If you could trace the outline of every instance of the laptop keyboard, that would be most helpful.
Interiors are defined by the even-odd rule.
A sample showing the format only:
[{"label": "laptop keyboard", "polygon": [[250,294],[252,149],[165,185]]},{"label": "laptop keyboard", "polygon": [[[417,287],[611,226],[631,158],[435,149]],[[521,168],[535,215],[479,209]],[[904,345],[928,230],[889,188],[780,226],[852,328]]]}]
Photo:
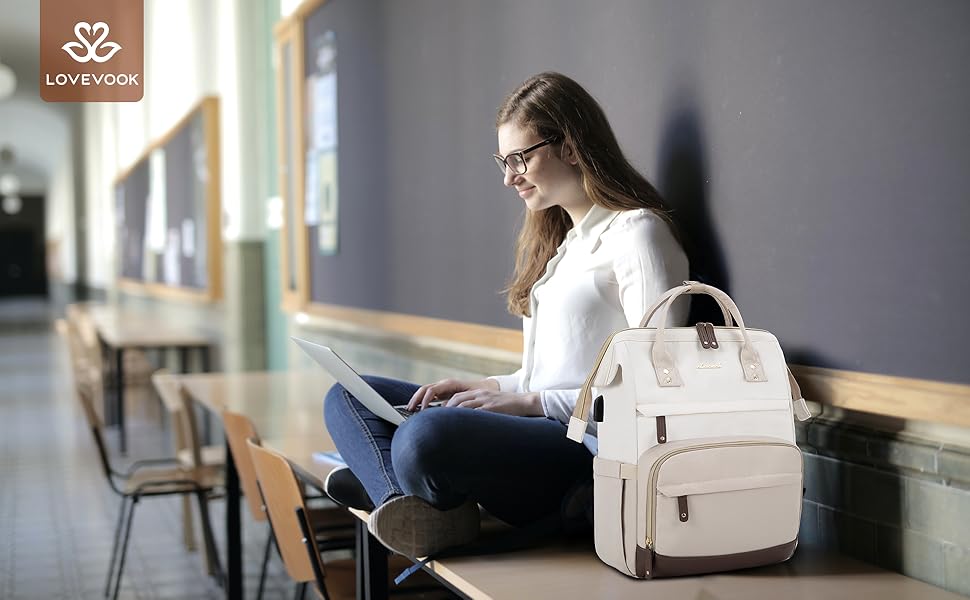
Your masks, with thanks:
[{"label": "laptop keyboard", "polygon": [[[401,405],[399,406],[392,406],[396,411],[406,419],[414,415],[417,411],[409,411],[406,407],[406,405]],[[441,406],[445,401],[434,401],[428,404],[428,408],[431,408]]]}]

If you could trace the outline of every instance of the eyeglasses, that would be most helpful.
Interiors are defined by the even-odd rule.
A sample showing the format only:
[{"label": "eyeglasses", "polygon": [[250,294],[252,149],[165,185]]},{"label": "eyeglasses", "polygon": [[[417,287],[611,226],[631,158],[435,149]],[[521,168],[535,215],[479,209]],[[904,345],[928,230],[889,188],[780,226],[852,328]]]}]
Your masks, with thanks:
[{"label": "eyeglasses", "polygon": [[527,165],[525,155],[551,143],[557,142],[557,137],[553,136],[527,148],[511,153],[506,157],[496,154],[493,155],[494,160],[504,176],[508,170],[517,175],[521,175],[527,173]]}]

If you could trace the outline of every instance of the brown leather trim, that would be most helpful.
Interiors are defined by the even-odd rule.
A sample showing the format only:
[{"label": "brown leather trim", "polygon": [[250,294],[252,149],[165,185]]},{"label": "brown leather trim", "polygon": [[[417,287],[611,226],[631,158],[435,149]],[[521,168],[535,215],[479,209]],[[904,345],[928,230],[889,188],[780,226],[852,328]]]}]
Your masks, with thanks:
[{"label": "brown leather trim", "polygon": [[636,572],[636,577],[641,578],[651,578],[653,569],[653,553],[652,551],[642,547],[638,544],[636,548],[635,560]]},{"label": "brown leather trim", "polygon": [[709,322],[704,323],[708,333],[710,344],[711,349],[718,349],[719,345],[716,338],[715,331],[713,324]]},{"label": "brown leather trim", "polygon": [[689,519],[689,513],[688,509],[687,496],[677,496],[678,504],[679,518],[680,522],[687,522]]},{"label": "brown leather trim", "polygon": [[666,427],[665,416],[656,416],[657,439],[660,444],[666,443],[667,439],[667,434]]},{"label": "brown leather trim", "polygon": [[621,541],[621,550],[623,557],[624,564],[628,565],[625,539],[626,541],[626,530],[625,507],[626,486],[627,480],[621,478],[621,484],[620,493],[621,497],[620,502],[620,529],[621,533],[620,537]]},{"label": "brown leather trim", "polygon": [[710,342],[707,334],[706,323],[700,322],[695,325],[701,344],[704,349],[710,348]]},{"label": "brown leather trim", "polygon": [[[788,543],[769,548],[733,554],[695,557],[668,557],[645,550],[643,551],[651,555],[653,573],[645,576],[652,578],[657,577],[666,577],[710,573],[750,568],[783,562],[791,558],[797,545],[797,539]],[[642,556],[638,545],[637,552],[637,564],[638,578],[641,570],[647,571],[647,557]]]}]

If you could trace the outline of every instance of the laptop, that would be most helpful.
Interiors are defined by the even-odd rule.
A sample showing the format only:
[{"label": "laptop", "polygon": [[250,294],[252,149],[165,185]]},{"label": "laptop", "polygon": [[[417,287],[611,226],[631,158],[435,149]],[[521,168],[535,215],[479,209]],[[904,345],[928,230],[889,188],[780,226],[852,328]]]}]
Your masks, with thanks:
[{"label": "laptop", "polygon": [[331,348],[295,337],[290,338],[299,345],[305,352],[328,372],[362,404],[375,415],[394,425],[399,425],[414,413],[402,406],[394,406],[365,381],[361,378],[359,374],[334,352]]}]

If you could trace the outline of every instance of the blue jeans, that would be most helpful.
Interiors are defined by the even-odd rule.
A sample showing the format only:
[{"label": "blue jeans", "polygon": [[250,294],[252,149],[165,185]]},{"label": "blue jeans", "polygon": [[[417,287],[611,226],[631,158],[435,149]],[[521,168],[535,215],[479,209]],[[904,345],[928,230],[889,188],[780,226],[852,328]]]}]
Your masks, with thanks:
[{"label": "blue jeans", "polygon": [[[376,506],[397,495],[416,495],[442,510],[452,509],[472,499],[496,517],[512,525],[521,526],[558,513],[569,489],[592,478],[592,455],[583,444],[577,444],[565,438],[566,426],[550,418],[513,416],[466,408],[431,408],[417,413],[397,427],[374,415],[338,383],[327,393],[324,410],[326,426],[340,454],[360,480]],[[419,385],[382,377],[364,376],[365,380],[383,397],[395,405],[406,405]]]}]

